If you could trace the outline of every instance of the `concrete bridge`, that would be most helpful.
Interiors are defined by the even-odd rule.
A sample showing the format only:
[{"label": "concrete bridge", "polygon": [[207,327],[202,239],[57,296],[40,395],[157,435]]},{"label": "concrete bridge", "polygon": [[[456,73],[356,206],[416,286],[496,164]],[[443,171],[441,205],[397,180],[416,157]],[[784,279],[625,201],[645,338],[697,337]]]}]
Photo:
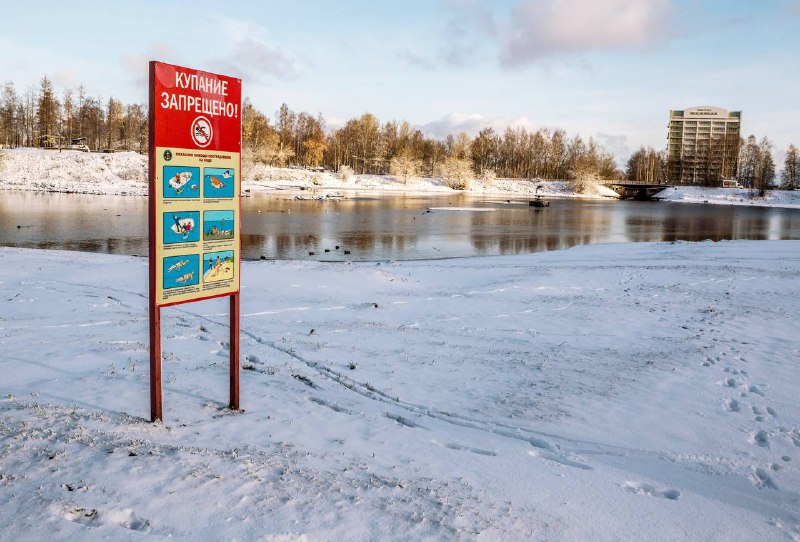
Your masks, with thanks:
[{"label": "concrete bridge", "polygon": [[614,190],[620,195],[622,199],[649,200],[652,196],[661,191],[671,187],[670,185],[660,184],[639,183],[630,181],[610,181],[603,184]]}]

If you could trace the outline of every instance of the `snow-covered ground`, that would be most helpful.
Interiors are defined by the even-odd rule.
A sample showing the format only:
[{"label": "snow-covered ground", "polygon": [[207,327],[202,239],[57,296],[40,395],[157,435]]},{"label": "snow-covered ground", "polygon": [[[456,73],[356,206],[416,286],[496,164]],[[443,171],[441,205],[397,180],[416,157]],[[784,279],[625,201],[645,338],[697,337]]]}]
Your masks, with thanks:
[{"label": "snow-covered ground", "polygon": [[125,152],[108,154],[36,149],[30,148],[19,148],[10,150],[0,151],[0,189],[91,194],[130,195],[147,195],[147,157],[134,152]]},{"label": "snow-covered ground", "polygon": [[[245,172],[244,188],[255,190],[292,190],[313,188],[346,191],[351,190],[389,192],[424,192],[453,193],[441,178],[420,177],[410,178],[404,182],[400,178],[390,175],[357,175],[345,180],[331,172],[313,172],[300,169],[276,168],[260,165]],[[468,190],[459,191],[476,194],[494,194],[516,196],[531,196],[537,193],[550,197],[575,197],[599,199],[618,198],[618,194],[609,188],[597,184],[590,193],[577,194],[572,191],[569,183],[562,181],[507,179],[500,178],[489,181],[475,178],[470,181]]]},{"label": "snow-covered ground", "polygon": [[800,209],[800,191],[774,190],[766,191],[764,197],[759,197],[756,191],[748,189],[696,187],[684,186],[679,186],[664,190],[656,195],[656,199],[667,201],[693,203],[732,205],[743,205],[794,208]]},{"label": "snow-covered ground", "polygon": [[[29,190],[55,192],[70,192],[91,194],[134,195],[147,195],[147,157],[133,152],[107,154],[85,153],[74,151],[57,151],[25,148],[2,151],[0,162],[0,189]],[[346,181],[331,172],[314,172],[300,169],[278,168],[257,165],[245,169],[243,189],[272,191],[313,189],[345,191],[351,190],[366,191],[453,192],[440,178],[416,178],[404,183],[398,178],[390,175],[356,175]],[[617,194],[612,190],[599,185],[594,193],[577,195],[572,193],[568,183],[561,181],[549,181],[498,179],[489,183],[474,179],[467,193],[529,196],[535,193],[537,186],[542,186],[540,193],[549,196],[597,198],[616,198]]]},{"label": "snow-covered ground", "polygon": [[221,299],[163,310],[165,424],[149,424],[146,279],[147,261],[140,258],[2,248],[0,252],[0,519],[5,540],[173,539],[316,540],[800,540],[800,340],[800,241],[598,245],[520,256],[380,264],[335,264],[308,262],[247,262],[242,267],[242,413],[227,411],[227,303]]}]

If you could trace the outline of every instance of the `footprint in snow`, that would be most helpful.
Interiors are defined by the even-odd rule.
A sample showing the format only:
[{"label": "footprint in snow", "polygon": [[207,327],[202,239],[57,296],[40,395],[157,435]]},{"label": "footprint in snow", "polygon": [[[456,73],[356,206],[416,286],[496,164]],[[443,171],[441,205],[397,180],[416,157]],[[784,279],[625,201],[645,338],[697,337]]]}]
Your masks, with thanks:
[{"label": "footprint in snow", "polygon": [[97,526],[98,513],[96,509],[82,508],[64,508],[59,515],[63,518],[79,524],[92,527]]},{"label": "footprint in snow", "polygon": [[584,470],[593,470],[593,467],[557,453],[540,449],[535,450],[530,450],[526,453],[532,457],[543,458],[561,465]]},{"label": "footprint in snow", "polygon": [[730,412],[740,412],[742,407],[741,403],[735,399],[726,399],[724,404],[727,411]]},{"label": "footprint in snow", "polygon": [[463,451],[467,451],[473,453],[486,456],[493,457],[497,455],[495,452],[467,446],[455,443],[449,442],[442,443],[435,440],[432,440],[431,442],[440,446],[453,450]]},{"label": "footprint in snow", "polygon": [[114,510],[106,512],[102,512],[92,508],[84,508],[60,505],[54,511],[56,515],[64,519],[89,527],[98,527],[105,524],[109,524],[140,532],[146,532],[150,530],[150,521],[139,518],[131,509]]},{"label": "footprint in snow", "polygon": [[789,436],[796,447],[800,448],[800,430],[795,428],[789,433]]},{"label": "footprint in snow", "polygon": [[749,439],[750,443],[760,446],[760,447],[769,448],[770,446],[769,434],[765,430],[760,430],[751,434]]},{"label": "footprint in snow", "polygon": [[148,532],[150,524],[148,520],[144,520],[135,515],[135,513],[130,509],[125,509],[116,511],[104,512],[102,515],[102,519],[111,524],[128,529],[141,532]]},{"label": "footprint in snow", "polygon": [[754,393],[763,397],[766,393],[758,386],[754,385],[750,385],[748,388],[749,393]]},{"label": "footprint in snow", "polygon": [[777,490],[778,488],[770,474],[764,469],[759,467],[754,469],[753,475],[751,476],[751,480],[755,486],[761,489],[770,489]]},{"label": "footprint in snow", "polygon": [[676,500],[680,498],[681,493],[678,489],[672,488],[658,488],[650,484],[633,481],[626,481],[622,486],[626,491],[640,495],[659,497],[671,500]]}]

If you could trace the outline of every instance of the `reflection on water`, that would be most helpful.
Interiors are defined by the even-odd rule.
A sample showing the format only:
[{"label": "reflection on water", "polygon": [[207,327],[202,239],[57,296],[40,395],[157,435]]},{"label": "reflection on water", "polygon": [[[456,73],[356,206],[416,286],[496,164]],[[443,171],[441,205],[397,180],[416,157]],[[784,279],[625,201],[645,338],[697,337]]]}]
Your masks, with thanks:
[{"label": "reflection on water", "polygon": [[[800,210],[683,204],[659,202],[552,200],[549,208],[538,209],[527,206],[527,200],[455,195],[446,196],[388,195],[380,197],[351,194],[345,199],[297,200],[289,193],[262,193],[243,199],[242,234],[243,256],[250,259],[391,260],[510,254],[555,250],[589,243],[743,239],[800,239]],[[13,192],[0,193],[0,245],[142,255],[147,254],[147,198]]]}]

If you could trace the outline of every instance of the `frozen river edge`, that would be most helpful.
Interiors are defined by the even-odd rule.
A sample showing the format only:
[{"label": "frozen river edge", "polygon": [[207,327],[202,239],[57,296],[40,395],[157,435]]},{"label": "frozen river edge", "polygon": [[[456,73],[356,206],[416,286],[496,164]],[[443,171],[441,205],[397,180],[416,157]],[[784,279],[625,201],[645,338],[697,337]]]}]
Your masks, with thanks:
[{"label": "frozen river edge", "polygon": [[242,268],[242,413],[227,411],[227,304],[220,299],[163,310],[165,424],[149,424],[146,277],[145,258],[0,248],[0,366],[0,520],[9,539],[169,539],[366,540],[382,539],[577,540],[800,540],[800,429],[797,325],[800,319],[800,241],[739,241],[710,243],[596,245],[531,255],[382,264],[334,264],[295,261],[245,262]]},{"label": "frozen river edge", "polygon": [[[389,175],[355,175],[345,180],[330,171],[316,172],[300,169],[271,167],[259,164],[245,168],[242,187],[246,191],[296,195],[304,191],[303,198],[312,192],[318,192],[317,197],[333,194],[349,197],[355,193],[392,194],[459,194],[532,198],[537,192],[547,197],[594,199],[606,200],[618,198],[618,194],[606,186],[596,185],[588,193],[576,194],[568,182],[555,180],[527,179],[496,179],[491,182],[472,178],[466,191],[451,190],[441,178],[415,177],[403,182],[399,178]],[[147,196],[147,156],[132,151],[107,154],[25,148],[0,151],[0,190],[10,190],[107,195]],[[682,186],[670,188],[657,194],[657,200],[690,203],[789,208],[800,209],[800,191],[770,190],[761,198],[754,191],[745,189]]]}]

